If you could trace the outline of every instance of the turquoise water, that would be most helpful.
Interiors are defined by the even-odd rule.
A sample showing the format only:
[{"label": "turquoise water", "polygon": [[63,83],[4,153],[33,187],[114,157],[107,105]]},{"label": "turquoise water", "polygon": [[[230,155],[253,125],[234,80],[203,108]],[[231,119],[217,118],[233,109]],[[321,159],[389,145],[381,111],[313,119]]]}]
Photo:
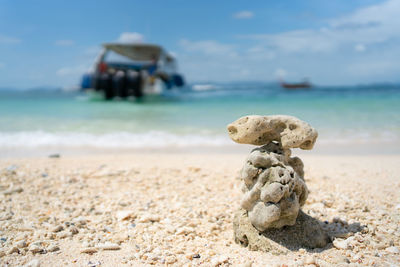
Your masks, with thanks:
[{"label": "turquoise water", "polygon": [[317,87],[307,91],[286,91],[273,84],[253,83],[233,83],[231,84],[210,84],[206,86],[190,86],[180,91],[171,91],[161,96],[144,98],[140,101],[102,101],[91,99],[85,94],[77,92],[66,92],[51,90],[18,91],[4,90],[0,91],[0,147],[78,146],[109,147],[147,147],[207,145],[215,146],[230,144],[225,128],[227,124],[242,116],[250,114],[286,114],[298,117],[308,122],[320,132],[319,142],[332,143],[361,142],[391,142],[400,140],[400,86],[390,86],[386,85],[347,87]]}]

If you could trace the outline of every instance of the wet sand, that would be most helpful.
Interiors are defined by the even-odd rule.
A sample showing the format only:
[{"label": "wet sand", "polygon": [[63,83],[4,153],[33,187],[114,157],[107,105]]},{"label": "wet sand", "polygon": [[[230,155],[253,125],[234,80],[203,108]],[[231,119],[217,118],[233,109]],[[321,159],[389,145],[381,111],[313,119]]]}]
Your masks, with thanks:
[{"label": "wet sand", "polygon": [[250,251],[234,242],[232,225],[233,213],[239,208],[241,182],[237,175],[248,153],[178,153],[118,154],[81,156],[63,156],[56,158],[0,159],[0,265],[20,266],[27,264],[34,266],[138,266],[146,265],[207,266],[304,266],[346,266],[350,265],[381,266],[400,265],[400,155],[371,155],[367,156],[313,155],[312,151],[301,155],[305,166],[305,177],[310,193],[303,210],[316,219],[328,230],[335,242],[322,249],[291,251],[283,255]]}]

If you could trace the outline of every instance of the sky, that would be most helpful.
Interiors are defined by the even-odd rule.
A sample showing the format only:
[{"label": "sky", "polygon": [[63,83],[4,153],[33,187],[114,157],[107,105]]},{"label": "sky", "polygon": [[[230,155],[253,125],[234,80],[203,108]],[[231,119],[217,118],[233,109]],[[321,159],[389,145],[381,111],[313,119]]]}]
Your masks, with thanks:
[{"label": "sky", "polygon": [[26,1],[18,0],[0,0],[0,88],[67,87],[79,85],[82,74],[89,69],[104,42],[139,42],[159,44],[176,56],[180,71],[189,82],[275,81],[280,77],[288,81],[299,81],[308,77],[314,84],[327,85],[344,85],[378,83],[400,83],[400,0],[292,0],[270,1],[262,0],[244,1],[222,0],[218,1],[150,0],[145,1],[127,0],[89,0],[85,1],[37,0]]}]

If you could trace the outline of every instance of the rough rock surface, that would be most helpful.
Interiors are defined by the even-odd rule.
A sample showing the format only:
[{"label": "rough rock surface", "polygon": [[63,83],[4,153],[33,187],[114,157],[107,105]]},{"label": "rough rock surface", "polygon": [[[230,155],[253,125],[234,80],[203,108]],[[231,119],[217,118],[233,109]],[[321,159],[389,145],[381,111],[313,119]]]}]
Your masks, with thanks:
[{"label": "rough rock surface", "polygon": [[291,148],[312,149],[318,135],[316,130],[306,123],[294,117],[281,115],[271,116],[258,116],[254,115],[241,118],[227,126],[230,137],[236,142],[263,146],[253,149],[248,157],[240,175],[243,185],[242,190],[244,194],[240,204],[241,208],[235,216],[234,223],[235,242],[254,250],[268,251],[276,253],[281,253],[288,249],[294,250],[304,247],[312,248],[323,247],[329,242],[329,238],[317,220],[303,213],[300,209],[305,203],[308,196],[308,190],[304,180],[304,165],[298,157],[291,157]]},{"label": "rough rock surface", "polygon": [[234,237],[236,242],[252,250],[268,252],[275,254],[282,254],[288,252],[288,250],[298,250],[301,248],[321,248],[326,246],[329,242],[329,238],[322,228],[317,220],[300,211],[299,215],[294,225],[285,227],[284,229],[270,229],[261,233],[251,224],[246,210],[241,209],[236,212],[233,223],[234,231]]},{"label": "rough rock surface", "polygon": [[260,116],[256,115],[249,116],[246,116],[239,119],[228,125],[227,129],[232,140],[238,143],[258,145],[264,145],[274,141],[279,142],[283,148],[299,148],[307,150],[312,149],[318,135],[317,131],[305,122],[291,116],[283,115]]},{"label": "rough rock surface", "polygon": [[281,148],[279,144],[272,142],[264,146],[254,149],[250,154],[241,172],[241,179],[245,182],[242,190],[244,193],[241,203],[241,207],[248,211],[248,216],[254,227],[261,231],[271,228],[280,228],[287,225],[294,225],[301,206],[303,206],[308,196],[308,190],[303,179],[303,165],[301,160],[296,157],[290,158],[291,153],[290,150]]}]

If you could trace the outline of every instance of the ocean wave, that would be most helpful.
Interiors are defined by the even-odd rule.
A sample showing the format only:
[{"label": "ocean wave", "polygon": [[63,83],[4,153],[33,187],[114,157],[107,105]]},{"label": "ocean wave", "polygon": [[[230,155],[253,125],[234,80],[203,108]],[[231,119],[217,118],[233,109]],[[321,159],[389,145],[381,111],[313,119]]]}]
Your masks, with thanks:
[{"label": "ocean wave", "polygon": [[202,145],[211,146],[220,146],[232,144],[229,137],[212,135],[196,135],[192,134],[184,135],[180,135],[164,132],[156,131],[152,131],[145,133],[116,132],[103,134],[79,133],[74,132],[64,133],[53,133],[40,131],[26,132],[4,133],[0,133],[0,147],[10,148],[17,147],[27,147],[31,148],[49,146],[74,147],[79,147],[86,146],[98,148],[153,148],[166,147],[173,146],[177,147],[198,146]]},{"label": "ocean wave", "polygon": [[[145,133],[115,132],[100,134],[72,132],[62,132],[26,131],[20,132],[0,132],[0,148],[29,148],[54,146],[61,147],[83,147],[106,148],[151,148],[208,146],[214,147],[234,145],[227,135],[219,134],[176,134],[168,132],[156,131],[150,131]],[[389,143],[392,142],[396,143],[400,142],[400,138],[398,134],[391,132],[382,132],[380,135],[365,133],[342,135],[344,134],[333,133],[329,136],[323,134],[319,136],[317,143],[322,145],[369,144]]]},{"label": "ocean wave", "polygon": [[196,85],[192,85],[192,90],[197,91],[206,91],[215,90],[221,87],[211,84],[194,84]]}]

